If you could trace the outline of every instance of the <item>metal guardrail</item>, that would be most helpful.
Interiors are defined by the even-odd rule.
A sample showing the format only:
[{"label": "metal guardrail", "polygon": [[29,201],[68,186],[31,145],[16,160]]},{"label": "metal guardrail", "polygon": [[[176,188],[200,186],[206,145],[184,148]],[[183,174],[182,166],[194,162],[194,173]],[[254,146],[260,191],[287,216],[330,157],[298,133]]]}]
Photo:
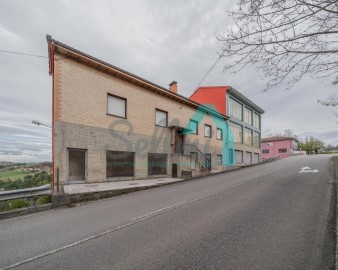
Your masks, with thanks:
[{"label": "metal guardrail", "polygon": [[279,154],[277,155],[276,155],[272,157],[264,159],[262,159],[262,161],[263,163],[268,162],[269,162],[281,159],[287,156],[285,155],[287,154]]},{"label": "metal guardrail", "polygon": [[42,186],[24,189],[6,191],[0,192],[0,201],[5,201],[18,199],[27,198],[33,198],[37,196],[50,195],[52,194],[51,187],[50,183]]}]

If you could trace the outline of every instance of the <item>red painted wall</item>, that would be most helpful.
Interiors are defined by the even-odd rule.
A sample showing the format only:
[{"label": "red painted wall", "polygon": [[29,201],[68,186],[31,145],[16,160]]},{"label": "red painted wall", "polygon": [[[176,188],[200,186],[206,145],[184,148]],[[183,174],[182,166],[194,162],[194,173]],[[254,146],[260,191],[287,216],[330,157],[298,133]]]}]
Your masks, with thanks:
[{"label": "red painted wall", "polygon": [[226,115],[226,92],[228,87],[226,86],[213,86],[209,87],[200,87],[191,95],[190,99],[201,104],[213,104],[216,108],[221,114]]}]

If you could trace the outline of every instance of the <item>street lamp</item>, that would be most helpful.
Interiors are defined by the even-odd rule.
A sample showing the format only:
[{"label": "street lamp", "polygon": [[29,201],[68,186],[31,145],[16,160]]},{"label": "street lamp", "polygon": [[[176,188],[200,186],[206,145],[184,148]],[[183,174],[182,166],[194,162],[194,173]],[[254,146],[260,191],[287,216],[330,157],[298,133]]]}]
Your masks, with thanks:
[{"label": "street lamp", "polygon": [[41,126],[39,125],[44,126],[49,128],[53,128],[52,127],[47,125],[35,120],[33,120],[32,123],[38,126]]}]

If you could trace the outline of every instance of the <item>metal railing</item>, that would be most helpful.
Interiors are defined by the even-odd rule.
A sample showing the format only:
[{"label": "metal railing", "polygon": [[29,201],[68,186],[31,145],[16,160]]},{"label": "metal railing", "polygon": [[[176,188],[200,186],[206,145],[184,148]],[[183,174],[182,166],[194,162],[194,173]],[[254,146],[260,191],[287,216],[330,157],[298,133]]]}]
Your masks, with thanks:
[{"label": "metal railing", "polygon": [[42,186],[24,189],[6,191],[0,192],[0,201],[5,201],[19,199],[27,198],[31,198],[32,200],[33,205],[35,201],[34,198],[38,196],[49,195],[53,194],[52,193],[50,184],[47,184]]},{"label": "metal railing", "polygon": [[285,155],[287,154],[279,154],[277,155],[276,155],[272,157],[264,159],[262,159],[262,161],[263,163],[268,162],[269,162],[281,159],[288,156]]},{"label": "metal railing", "polygon": [[210,161],[196,145],[192,144],[184,144],[183,149],[183,154],[185,155],[189,155],[195,157],[196,161],[203,167],[201,168],[208,172],[210,171]]}]

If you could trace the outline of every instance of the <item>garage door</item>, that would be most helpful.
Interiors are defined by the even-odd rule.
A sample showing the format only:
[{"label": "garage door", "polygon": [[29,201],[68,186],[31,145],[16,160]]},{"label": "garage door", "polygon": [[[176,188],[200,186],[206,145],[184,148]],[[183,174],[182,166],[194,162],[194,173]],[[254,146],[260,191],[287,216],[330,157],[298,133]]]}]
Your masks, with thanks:
[{"label": "garage door", "polygon": [[258,163],[259,161],[259,154],[258,153],[254,153],[254,163]]},{"label": "garage door", "polygon": [[243,163],[243,151],[236,150],[234,151],[235,153],[235,163]]},{"label": "garage door", "polygon": [[246,152],[246,158],[245,163],[250,164],[252,163],[252,153],[250,152]]}]

